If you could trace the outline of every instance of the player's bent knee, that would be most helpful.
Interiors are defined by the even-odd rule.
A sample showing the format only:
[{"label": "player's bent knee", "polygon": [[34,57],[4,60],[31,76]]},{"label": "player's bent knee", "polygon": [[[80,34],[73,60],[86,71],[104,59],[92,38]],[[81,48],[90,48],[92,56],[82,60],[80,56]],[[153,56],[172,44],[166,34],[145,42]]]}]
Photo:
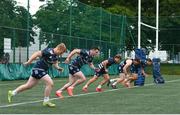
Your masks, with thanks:
[{"label": "player's bent knee", "polygon": [[109,76],[108,78],[105,78],[106,81],[110,80]]},{"label": "player's bent knee", "polygon": [[82,79],[83,82],[87,80],[86,79],[85,77],[83,78]]},{"label": "player's bent knee", "polygon": [[137,78],[138,77],[135,76],[131,77],[131,80],[137,80]]},{"label": "player's bent knee", "polygon": [[47,86],[52,87],[54,87],[54,83],[53,82],[49,82],[47,85]]},{"label": "player's bent knee", "polygon": [[54,87],[54,83],[53,84],[52,82],[51,87]]},{"label": "player's bent knee", "polygon": [[96,80],[99,78],[97,77],[95,77],[92,79]]},{"label": "player's bent knee", "polygon": [[52,86],[50,87],[54,87],[54,83],[49,84]]}]

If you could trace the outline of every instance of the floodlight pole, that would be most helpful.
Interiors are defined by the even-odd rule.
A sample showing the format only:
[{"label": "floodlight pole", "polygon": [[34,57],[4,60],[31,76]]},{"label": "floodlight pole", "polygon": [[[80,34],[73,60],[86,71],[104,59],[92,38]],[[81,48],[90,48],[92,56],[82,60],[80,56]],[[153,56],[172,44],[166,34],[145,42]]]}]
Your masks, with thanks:
[{"label": "floodlight pole", "polygon": [[[27,0],[27,27],[26,38],[27,52],[27,60],[26,58],[27,62],[29,58],[29,43],[30,35],[29,37],[30,29],[29,31],[30,23],[29,25],[30,21],[30,0]],[[46,0],[39,0],[40,2],[44,2]]]},{"label": "floodlight pole", "polygon": [[138,49],[142,48],[141,47],[141,0],[138,0]]}]

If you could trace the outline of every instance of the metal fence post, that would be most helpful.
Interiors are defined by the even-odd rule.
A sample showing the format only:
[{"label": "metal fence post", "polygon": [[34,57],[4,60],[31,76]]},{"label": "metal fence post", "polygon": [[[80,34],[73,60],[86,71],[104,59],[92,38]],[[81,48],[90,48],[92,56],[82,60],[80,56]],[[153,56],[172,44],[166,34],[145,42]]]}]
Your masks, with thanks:
[{"label": "metal fence post", "polygon": [[28,0],[27,7],[28,12],[27,13],[27,36],[26,37],[28,38],[26,38],[27,52],[27,61],[29,58],[29,9],[30,7],[29,0]]},{"label": "metal fence post", "polygon": [[70,41],[70,47],[69,47],[71,51],[72,46],[71,48],[71,41],[72,37],[71,39],[72,33],[72,0],[70,0],[70,26],[69,30],[70,28],[69,32],[70,38],[69,43]]},{"label": "metal fence post", "polygon": [[101,45],[101,38],[102,32],[101,34],[102,30],[102,26],[101,28],[102,24],[102,7],[100,7],[100,37],[99,35],[100,43],[100,47]]},{"label": "metal fence post", "polygon": [[110,12],[110,44],[111,42],[111,33],[112,35],[111,30],[112,32],[111,27],[111,17],[112,19],[111,14]]},{"label": "metal fence post", "polygon": [[122,22],[121,27],[120,40],[120,44],[121,48],[123,48],[124,42],[123,38],[124,30],[124,16],[122,16]]},{"label": "metal fence post", "polygon": [[16,36],[15,29],[13,29],[13,47],[12,45],[13,49],[13,63],[15,63],[15,46]]}]

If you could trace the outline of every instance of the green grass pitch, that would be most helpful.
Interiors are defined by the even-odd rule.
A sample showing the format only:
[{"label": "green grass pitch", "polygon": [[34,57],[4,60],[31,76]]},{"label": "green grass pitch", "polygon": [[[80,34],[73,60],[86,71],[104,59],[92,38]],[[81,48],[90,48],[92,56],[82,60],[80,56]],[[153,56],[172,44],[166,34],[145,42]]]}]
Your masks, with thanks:
[{"label": "green grass pitch", "polygon": [[102,77],[99,78],[99,80],[92,84],[89,88],[89,93],[86,94],[81,91],[81,89],[84,84],[79,86],[75,88],[74,93],[75,97],[68,97],[66,91],[63,93],[65,97],[63,100],[57,99],[55,95],[55,91],[65,84],[68,79],[66,78],[62,78],[54,79],[54,87],[51,96],[52,102],[56,103],[56,107],[54,108],[43,107],[42,105],[43,93],[45,85],[41,82],[35,87],[32,89],[21,93],[15,96],[12,103],[8,103],[7,98],[7,93],[9,89],[13,89],[21,84],[27,82],[23,80],[17,81],[0,81],[0,114],[59,114],[117,114],[132,114],[130,113],[139,114],[180,114],[180,76],[172,75],[165,76],[166,83],[162,85],[157,85],[153,84],[153,80],[152,77],[146,77],[146,86],[140,87],[136,87],[129,89],[123,87],[119,84],[117,90],[112,90],[109,86],[109,89],[106,85],[102,87],[105,89],[103,93],[96,93],[95,88],[100,80],[102,80]]}]

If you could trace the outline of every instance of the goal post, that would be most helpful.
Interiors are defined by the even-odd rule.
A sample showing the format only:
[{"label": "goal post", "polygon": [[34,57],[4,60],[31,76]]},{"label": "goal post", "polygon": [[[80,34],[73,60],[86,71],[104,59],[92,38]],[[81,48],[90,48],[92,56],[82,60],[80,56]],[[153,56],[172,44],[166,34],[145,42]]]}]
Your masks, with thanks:
[{"label": "goal post", "polygon": [[138,0],[138,47],[140,50],[141,46],[141,26],[145,26],[152,29],[156,30],[156,43],[155,50],[157,53],[158,49],[159,45],[158,46],[159,36],[159,0],[156,0],[156,26],[153,26],[143,23],[141,19],[141,0]]},{"label": "goal post", "polygon": [[[157,84],[161,84],[165,83],[165,82],[162,76],[161,77],[160,68],[160,59],[158,57],[158,51],[159,43],[158,45],[159,39],[159,0],[156,0],[156,26],[149,25],[142,22],[141,17],[141,0],[138,0],[138,49],[139,49],[136,54],[137,56],[140,52],[141,53],[142,48],[141,47],[141,26],[145,26],[156,31],[156,38],[155,53],[155,57],[153,57],[153,74],[154,82]],[[140,85],[138,86],[144,85],[145,76],[144,78],[144,76],[140,76],[142,75],[141,73],[141,69],[139,69],[138,74],[138,78],[135,82],[135,85]],[[140,58],[142,58],[141,56],[140,54]]]}]

